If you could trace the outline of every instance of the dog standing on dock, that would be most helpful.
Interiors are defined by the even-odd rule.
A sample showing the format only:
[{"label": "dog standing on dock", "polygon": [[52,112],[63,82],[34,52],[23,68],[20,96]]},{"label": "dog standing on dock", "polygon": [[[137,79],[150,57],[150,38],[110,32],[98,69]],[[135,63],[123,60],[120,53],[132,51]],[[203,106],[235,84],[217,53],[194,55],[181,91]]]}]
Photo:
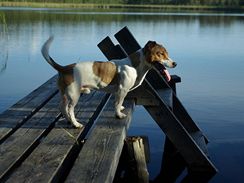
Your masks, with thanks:
[{"label": "dog standing on dock", "polygon": [[[74,113],[74,109],[79,99],[81,93],[89,94],[91,90],[100,90],[115,94],[115,113],[117,118],[123,118],[127,116],[121,111],[125,108],[122,105],[127,93],[141,85],[148,71],[153,67],[154,63],[159,63],[164,67],[174,68],[177,64],[169,58],[168,54],[165,48],[154,41],[148,41],[144,47],[126,58],[119,60],[113,60],[110,62],[101,62],[97,61],[74,63],[66,66],[62,66],[55,62],[49,55],[49,48],[54,37],[50,37],[44,44],[41,51],[44,58],[53,68],[57,70],[59,74],[58,81],[58,85],[61,95],[61,99],[60,108],[62,113],[68,121],[70,121],[76,128],[81,128],[83,125],[76,120]],[[163,69],[168,79],[170,77],[166,69]]]}]

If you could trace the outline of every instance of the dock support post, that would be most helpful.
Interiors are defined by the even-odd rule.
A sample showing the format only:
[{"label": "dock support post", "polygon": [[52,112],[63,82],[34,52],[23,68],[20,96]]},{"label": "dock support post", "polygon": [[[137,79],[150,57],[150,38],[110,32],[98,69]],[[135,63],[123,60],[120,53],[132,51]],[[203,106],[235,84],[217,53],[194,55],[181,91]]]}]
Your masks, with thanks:
[{"label": "dock support post", "polygon": [[128,138],[126,139],[129,153],[131,153],[131,156],[134,156],[135,163],[136,169],[136,173],[138,180],[139,183],[148,183],[149,181],[149,174],[147,168],[146,162],[146,158],[145,154],[144,147],[143,139],[140,137],[131,137],[133,138]]},{"label": "dock support post", "polygon": [[125,140],[124,146],[121,158],[120,157],[120,162],[117,170],[115,178],[115,182],[125,183],[126,182],[144,183],[148,183],[149,181],[149,173],[147,169],[147,162],[149,162],[150,157],[149,159],[150,154],[149,149],[148,138],[144,136],[143,137],[137,136],[133,136],[131,137],[127,137]]}]

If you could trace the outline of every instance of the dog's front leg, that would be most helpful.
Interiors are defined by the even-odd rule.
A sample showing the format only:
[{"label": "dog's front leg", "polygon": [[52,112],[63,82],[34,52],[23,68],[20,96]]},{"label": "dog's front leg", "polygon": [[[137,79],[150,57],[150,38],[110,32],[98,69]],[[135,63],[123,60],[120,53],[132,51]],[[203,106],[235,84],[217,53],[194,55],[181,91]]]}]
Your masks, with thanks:
[{"label": "dog's front leg", "polygon": [[115,93],[115,113],[116,117],[121,119],[122,118],[126,117],[126,114],[125,114],[120,111],[124,109],[124,107],[122,105],[126,96],[128,92],[128,90],[124,89],[120,89],[119,91]]},{"label": "dog's front leg", "polygon": [[121,72],[120,73],[120,81],[119,85],[118,90],[115,94],[115,109],[116,117],[121,118],[119,119],[126,117],[126,114],[125,114],[120,111],[124,109],[124,108],[122,105],[126,96],[130,89],[131,88],[134,86],[137,76],[137,72],[135,69],[135,68],[126,65],[120,67]]}]

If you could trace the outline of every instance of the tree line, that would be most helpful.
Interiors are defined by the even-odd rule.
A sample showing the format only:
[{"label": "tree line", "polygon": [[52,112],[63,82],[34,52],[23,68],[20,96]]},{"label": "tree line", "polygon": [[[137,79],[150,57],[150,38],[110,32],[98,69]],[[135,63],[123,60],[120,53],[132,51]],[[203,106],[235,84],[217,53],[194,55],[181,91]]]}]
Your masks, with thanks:
[{"label": "tree line", "polygon": [[166,5],[205,5],[224,6],[235,6],[244,5],[244,0],[0,0],[1,3],[1,1],[16,2],[43,2],[62,3],[84,3],[103,4],[147,4]]}]

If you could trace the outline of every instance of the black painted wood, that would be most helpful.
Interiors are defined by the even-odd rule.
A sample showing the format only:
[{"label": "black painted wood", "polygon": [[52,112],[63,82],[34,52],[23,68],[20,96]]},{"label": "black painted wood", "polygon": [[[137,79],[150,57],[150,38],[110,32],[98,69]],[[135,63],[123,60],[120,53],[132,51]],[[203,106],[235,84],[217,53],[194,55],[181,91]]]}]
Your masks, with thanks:
[{"label": "black painted wood", "polygon": [[[218,171],[217,170],[210,160],[209,160],[207,156],[202,150],[196,142],[187,131],[181,123],[176,117],[172,111],[168,108],[166,104],[157,93],[157,91],[153,89],[152,85],[151,87],[151,91],[158,101],[160,101],[160,105],[158,106],[144,106],[146,110],[150,113],[153,118],[164,132],[177,149],[179,150],[182,156],[185,160],[187,162],[188,166],[190,169],[194,169],[197,171],[206,171],[211,173],[215,173]],[[145,85],[151,86],[150,85],[150,84],[146,80]]]},{"label": "black painted wood", "polygon": [[125,27],[120,30],[120,31],[115,34],[115,37],[118,41],[127,54],[128,55],[129,55],[135,52],[141,48],[141,47],[137,41],[127,27]]},{"label": "black painted wood", "polygon": [[126,57],[126,55],[122,48],[121,49],[120,45],[114,45],[112,41],[109,37],[107,37],[104,39],[97,45],[102,52],[108,60],[121,59]]}]

